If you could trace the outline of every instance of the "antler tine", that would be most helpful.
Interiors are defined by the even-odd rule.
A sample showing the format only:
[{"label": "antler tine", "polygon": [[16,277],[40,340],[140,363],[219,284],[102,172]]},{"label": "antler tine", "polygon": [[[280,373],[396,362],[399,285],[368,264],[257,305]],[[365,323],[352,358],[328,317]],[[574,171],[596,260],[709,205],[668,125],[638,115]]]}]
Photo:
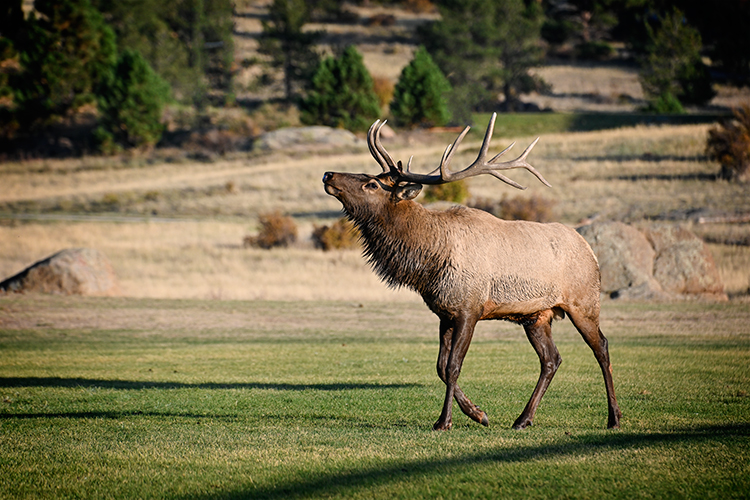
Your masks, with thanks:
[{"label": "antler tine", "polygon": [[524,168],[534,175],[538,180],[550,188],[550,183],[532,166],[526,162],[527,156],[540,139],[538,138],[531,143],[518,158],[505,162],[496,161],[514,146],[515,142],[490,159],[486,161],[497,115],[493,113],[489,123],[478,155],[475,161],[463,170],[456,172],[450,172],[448,168],[455,153],[470,129],[468,125],[459,135],[453,143],[446,147],[438,167],[428,174],[419,174],[410,172],[412,156],[404,169],[400,160],[397,165],[391,156],[383,146],[380,137],[380,131],[386,122],[378,120],[371,126],[368,132],[368,146],[372,155],[381,166],[384,172],[389,172],[397,177],[399,182],[414,182],[424,184],[442,184],[484,174],[489,174],[515,188],[522,189],[527,189],[498,171],[519,168]]},{"label": "antler tine", "polygon": [[371,126],[368,131],[367,142],[371,154],[381,167],[384,172],[389,172],[397,169],[394,160],[380,142],[380,131],[387,121],[376,120]]},{"label": "antler tine", "polygon": [[455,152],[457,151],[458,147],[470,130],[470,126],[467,126],[456,139],[453,143],[447,147],[443,154],[439,167],[435,171],[439,170],[441,179],[442,179],[447,183],[453,174],[448,171],[448,166]]},{"label": "antler tine", "polygon": [[368,130],[367,137],[367,142],[368,148],[370,152],[373,157],[381,167],[385,173],[386,170],[387,172],[385,160],[380,154],[377,150],[374,145],[374,135],[375,131],[380,123],[380,121],[378,118],[371,126]]},{"label": "antler tine", "polygon": [[536,145],[540,138],[538,136],[524,151],[518,158],[509,162],[499,163],[495,163],[496,160],[510,149],[516,143],[514,142],[504,150],[490,160],[487,164],[488,166],[492,166],[496,165],[495,169],[505,170],[515,168],[524,168],[534,175],[541,182],[550,188],[551,185],[534,167],[526,162],[526,158],[535,145]]},{"label": "antler tine", "polygon": [[[517,159],[506,162],[496,162],[496,160],[512,148],[515,142],[488,161],[485,159],[487,154],[496,118],[496,113],[493,113],[489,124],[478,156],[474,163],[463,170],[446,176],[442,175],[442,180],[446,182],[458,180],[482,174],[489,174],[516,188],[525,189],[523,186],[503,175],[497,171],[518,168],[524,168],[530,172],[548,187],[552,187],[547,180],[532,166],[526,162],[526,158],[540,138],[538,138],[530,144]],[[443,169],[440,174],[444,174]]]},{"label": "antler tine", "polygon": [[394,172],[401,172],[401,168],[397,167],[396,163],[388,152],[382,144],[380,137],[380,132],[382,128],[387,122],[385,119],[376,129],[374,135],[374,145],[379,153],[384,159],[388,167],[387,171],[384,166],[383,168],[384,172],[389,171]]}]

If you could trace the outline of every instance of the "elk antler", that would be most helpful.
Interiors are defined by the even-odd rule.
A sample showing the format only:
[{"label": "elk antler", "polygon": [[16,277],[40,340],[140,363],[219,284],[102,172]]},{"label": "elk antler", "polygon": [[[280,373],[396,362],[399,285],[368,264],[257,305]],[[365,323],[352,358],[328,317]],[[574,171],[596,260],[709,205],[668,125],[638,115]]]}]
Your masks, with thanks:
[{"label": "elk antler", "polygon": [[510,185],[519,189],[527,189],[516,182],[500,173],[499,171],[517,168],[524,168],[530,172],[546,185],[552,187],[535,168],[526,162],[526,158],[539,139],[534,140],[519,157],[513,160],[504,162],[495,161],[512,148],[515,142],[488,161],[486,159],[497,114],[493,113],[486,132],[478,157],[473,163],[463,170],[456,172],[449,171],[448,167],[455,152],[471,127],[467,126],[452,144],[447,147],[437,168],[428,174],[420,174],[409,172],[412,156],[404,169],[401,160],[397,164],[383,146],[380,140],[380,130],[386,122],[378,120],[371,126],[368,132],[368,146],[372,155],[382,168],[384,172],[388,172],[399,181],[415,182],[422,184],[441,184],[455,181],[483,174],[489,174]]}]

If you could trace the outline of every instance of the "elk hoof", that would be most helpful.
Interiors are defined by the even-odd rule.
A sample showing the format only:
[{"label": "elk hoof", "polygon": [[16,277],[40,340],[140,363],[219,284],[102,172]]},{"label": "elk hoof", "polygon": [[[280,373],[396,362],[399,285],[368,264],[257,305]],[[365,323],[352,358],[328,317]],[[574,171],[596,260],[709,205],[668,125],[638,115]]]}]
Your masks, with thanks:
[{"label": "elk hoof", "polygon": [[612,429],[619,429],[620,427],[620,423],[621,413],[619,409],[617,409],[614,413],[609,415],[607,428]]},{"label": "elk hoof", "polygon": [[433,425],[433,430],[436,431],[446,431],[451,429],[452,427],[452,422],[445,423],[441,423],[440,420]]},{"label": "elk hoof", "polygon": [[528,420],[523,420],[519,419],[513,424],[512,428],[515,430],[522,430],[526,428],[527,427],[532,425],[532,422]]},{"label": "elk hoof", "polygon": [[482,415],[480,423],[484,426],[487,427],[489,426],[489,422],[487,414],[484,412],[482,412]]}]

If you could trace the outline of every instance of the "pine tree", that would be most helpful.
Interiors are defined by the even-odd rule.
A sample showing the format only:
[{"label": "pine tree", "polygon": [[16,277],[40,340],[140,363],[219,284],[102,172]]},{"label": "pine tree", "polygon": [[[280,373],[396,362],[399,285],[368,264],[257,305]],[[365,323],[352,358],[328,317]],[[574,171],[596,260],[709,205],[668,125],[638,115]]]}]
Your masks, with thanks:
[{"label": "pine tree", "polygon": [[390,109],[397,123],[404,126],[417,126],[428,127],[444,125],[451,118],[447,106],[446,97],[451,88],[447,80],[424,47],[419,47],[410,63],[403,69],[395,89]]},{"label": "pine tree", "polygon": [[169,85],[154,72],[140,53],[132,50],[124,50],[112,71],[98,90],[99,98],[98,103],[101,116],[101,125],[95,132],[103,151],[112,151],[115,147],[115,143],[125,146],[145,147],[155,145],[161,137],[163,126],[161,122],[161,113],[169,98]]},{"label": "pine tree", "polygon": [[201,106],[206,103],[210,89],[231,93],[232,89],[233,37],[232,0],[172,0],[165,2],[154,2],[150,0],[91,0],[102,11],[115,31],[119,50],[132,49],[141,53],[157,73],[171,85],[175,99]]},{"label": "pine tree", "polygon": [[105,23],[100,13],[92,7],[88,0],[37,0],[34,5],[41,17],[32,12],[26,22],[24,33],[18,37],[16,48],[19,52],[19,60],[22,70],[12,83],[19,122],[26,131],[34,123],[43,124],[53,118],[63,116],[86,103],[94,101],[94,88],[108,72],[116,59],[115,34]]},{"label": "pine tree", "polygon": [[453,86],[450,103],[454,119],[461,121],[469,121],[472,110],[497,108],[497,93],[505,96],[505,108],[511,111],[518,107],[519,95],[533,89],[535,83],[529,73],[529,69],[541,63],[540,31],[543,17],[538,2],[529,2],[528,6],[521,0],[443,0],[437,3],[441,16],[441,20],[423,26],[417,31],[421,41]]},{"label": "pine tree", "polygon": [[647,25],[650,42],[647,49],[647,56],[643,59],[640,77],[641,84],[650,102],[649,109],[659,112],[680,112],[682,108],[681,104],[703,104],[709,101],[715,94],[711,86],[710,76],[706,67],[702,62],[700,52],[702,44],[699,32],[686,23],[684,16],[676,7],[669,15],[660,18],[660,26],[656,31]]},{"label": "pine tree", "polygon": [[299,84],[308,82],[320,60],[313,47],[320,38],[323,32],[315,31],[303,31],[303,26],[308,22],[310,17],[307,3],[303,0],[274,0],[269,9],[270,20],[262,22],[263,31],[260,40],[259,52],[270,57],[269,64],[273,67],[282,69],[284,77],[285,100],[292,102],[296,96]]},{"label": "pine tree", "polygon": [[362,55],[352,46],[348,46],[338,58],[328,57],[321,62],[311,82],[311,88],[307,96],[301,103],[302,121],[309,124],[320,124],[336,127],[340,127],[355,131],[367,129],[372,121],[378,117],[380,110],[377,97],[373,89],[373,81],[363,62]]}]

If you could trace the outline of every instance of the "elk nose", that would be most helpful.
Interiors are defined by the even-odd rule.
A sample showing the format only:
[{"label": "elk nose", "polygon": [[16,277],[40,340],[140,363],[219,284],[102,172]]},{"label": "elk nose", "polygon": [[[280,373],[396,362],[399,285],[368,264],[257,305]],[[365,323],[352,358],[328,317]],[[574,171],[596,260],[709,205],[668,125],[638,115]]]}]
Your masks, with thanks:
[{"label": "elk nose", "polygon": [[322,179],[324,183],[329,181],[333,176],[333,173],[331,172],[326,172],[323,177],[323,179]]}]

